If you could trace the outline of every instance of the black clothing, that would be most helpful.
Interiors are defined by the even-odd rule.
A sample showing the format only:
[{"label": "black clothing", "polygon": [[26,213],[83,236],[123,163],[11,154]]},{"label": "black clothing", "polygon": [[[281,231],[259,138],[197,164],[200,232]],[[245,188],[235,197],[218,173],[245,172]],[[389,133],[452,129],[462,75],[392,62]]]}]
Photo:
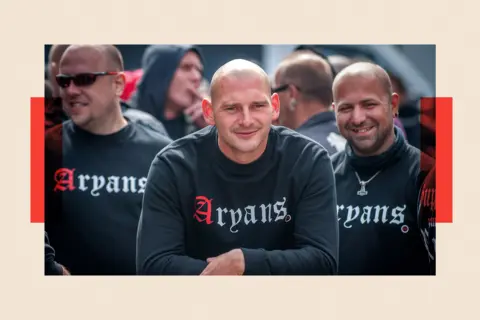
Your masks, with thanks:
[{"label": "black clothing", "polygon": [[137,273],[142,274],[181,275],[199,275],[207,265],[206,259],[220,255],[236,248],[243,249],[245,261],[245,275],[302,275],[337,274],[338,229],[333,172],[330,159],[325,149],[314,141],[284,127],[272,127],[266,150],[260,158],[250,164],[242,165],[230,160],[219,149],[216,127],[207,127],[199,131],[174,142],[157,155],[149,172],[138,233],[137,255]]},{"label": "black clothing", "polygon": [[[395,127],[396,140],[389,150],[379,156],[357,157],[347,143],[346,150],[333,156],[332,161],[335,171],[340,242],[339,273],[345,275],[400,275],[429,274],[428,254],[424,246],[418,225],[417,208],[418,197],[424,176],[421,169],[421,151],[407,143],[397,127]],[[379,174],[365,186],[368,194],[362,196],[357,193],[362,189],[355,173],[356,171],[363,181],[367,181],[380,170]]]},{"label": "black clothing", "polygon": [[116,133],[108,135],[94,135],[79,128],[70,121],[49,130],[46,135],[46,210],[45,227],[49,234],[51,242],[57,253],[57,261],[63,265],[74,275],[135,275],[135,254],[136,232],[141,209],[142,198],[149,167],[156,154],[172,140],[139,122],[128,121],[128,125]]}]

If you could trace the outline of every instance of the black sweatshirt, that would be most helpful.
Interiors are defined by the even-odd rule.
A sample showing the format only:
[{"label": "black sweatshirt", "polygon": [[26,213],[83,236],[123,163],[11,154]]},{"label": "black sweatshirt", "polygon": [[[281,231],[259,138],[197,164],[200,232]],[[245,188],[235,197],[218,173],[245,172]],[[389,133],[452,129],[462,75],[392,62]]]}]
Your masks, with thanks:
[{"label": "black sweatshirt", "polygon": [[46,132],[46,195],[45,227],[50,237],[51,245],[55,248],[57,261],[64,266],[74,275],[136,275],[135,258],[136,234],[141,208],[141,203],[149,167],[156,154],[171,141],[162,134],[139,122],[131,122],[117,133],[104,136],[93,135],[75,126],[70,120]]},{"label": "black sweatshirt", "polygon": [[248,165],[241,165],[229,160],[218,148],[216,128],[210,126],[176,141],[157,155],[149,172],[138,233],[137,248],[137,274],[178,275],[199,275],[207,265],[206,259],[220,255],[236,248],[243,249],[245,261],[245,275],[308,275],[337,274],[338,235],[338,224],[336,218],[336,199],[331,161],[325,149],[314,141],[283,127],[272,127],[266,150],[259,159]]},{"label": "black sweatshirt", "polygon": [[[347,144],[346,149],[332,157],[336,180],[338,217],[340,233],[339,275],[404,275],[429,274],[429,261],[419,228],[418,211],[418,199],[422,182],[425,176],[420,166],[431,166],[434,160],[423,154],[416,148],[406,143],[402,134],[395,127],[396,141],[383,155],[368,157],[358,157],[352,151],[351,147]],[[356,194],[361,188],[356,176],[355,170],[363,181],[369,180],[378,170],[382,171],[366,185],[367,195],[361,196]]]}]

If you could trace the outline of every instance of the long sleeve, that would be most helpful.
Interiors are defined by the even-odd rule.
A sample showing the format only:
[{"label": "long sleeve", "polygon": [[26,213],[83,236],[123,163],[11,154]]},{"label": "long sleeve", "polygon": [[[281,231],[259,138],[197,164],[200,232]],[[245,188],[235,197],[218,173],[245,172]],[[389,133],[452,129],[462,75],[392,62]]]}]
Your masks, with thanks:
[{"label": "long sleeve", "polygon": [[207,265],[206,261],[194,259],[185,255],[185,244],[184,233],[185,223],[180,211],[178,195],[175,180],[183,177],[174,177],[168,163],[158,156],[152,163],[147,180],[143,201],[143,205],[138,228],[137,241],[137,274],[142,275],[199,275]]},{"label": "long sleeve", "polygon": [[51,245],[50,244],[47,232],[45,232],[44,240],[45,260],[45,275],[63,275],[63,270],[60,264],[58,264],[55,260],[55,251]]},{"label": "long sleeve", "polygon": [[325,151],[319,151],[313,156],[311,170],[304,170],[298,178],[307,181],[295,214],[294,249],[268,251],[261,249],[254,249],[242,248],[245,259],[245,275],[335,275],[338,271],[339,230],[337,217],[335,180],[331,161]]}]

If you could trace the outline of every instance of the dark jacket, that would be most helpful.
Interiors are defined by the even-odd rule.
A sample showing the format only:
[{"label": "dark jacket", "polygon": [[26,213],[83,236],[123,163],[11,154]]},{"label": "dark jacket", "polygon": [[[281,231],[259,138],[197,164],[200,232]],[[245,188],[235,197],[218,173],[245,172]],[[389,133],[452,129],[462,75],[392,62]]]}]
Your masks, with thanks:
[{"label": "dark jacket", "polygon": [[169,120],[164,119],[164,109],[171,81],[176,70],[183,56],[189,51],[194,51],[203,59],[200,49],[194,46],[186,45],[154,45],[147,48],[142,59],[142,64],[143,74],[141,79],[138,84],[137,89],[130,101],[131,107],[147,112],[163,123],[170,137],[175,140],[199,129],[194,125],[189,123],[184,115],[182,115],[175,119]]},{"label": "dark jacket", "polygon": [[325,111],[317,114],[313,116],[300,126],[296,131],[314,140],[319,143],[332,155],[339,151],[344,151],[346,140],[339,133],[336,123],[335,113],[332,111]]},{"label": "dark jacket", "polygon": [[157,132],[162,134],[167,137],[170,138],[163,124],[150,114],[137,109],[133,108],[126,102],[121,102],[122,112],[125,118],[129,119],[132,122],[136,123],[140,123],[148,127]]},{"label": "dark jacket", "polygon": [[[406,142],[399,128],[395,127],[396,141],[387,151],[380,155],[365,157],[356,156],[348,143],[345,150],[336,154],[332,158],[335,175],[340,241],[339,274],[344,275],[430,275],[430,264],[419,226],[418,211],[418,202],[421,186],[428,171],[434,165],[434,160]],[[363,189],[358,179],[369,181]]]},{"label": "dark jacket", "polygon": [[60,264],[58,264],[55,260],[55,251],[51,245],[50,244],[47,232],[45,232],[44,239],[45,269],[44,268],[45,275],[63,275],[63,270]]}]

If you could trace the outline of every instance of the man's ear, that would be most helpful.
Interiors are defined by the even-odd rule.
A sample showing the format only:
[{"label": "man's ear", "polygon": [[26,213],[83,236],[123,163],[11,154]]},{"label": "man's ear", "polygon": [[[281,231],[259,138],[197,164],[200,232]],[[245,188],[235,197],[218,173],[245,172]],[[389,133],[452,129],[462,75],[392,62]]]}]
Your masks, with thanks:
[{"label": "man's ear", "polygon": [[54,81],[56,76],[58,72],[58,68],[55,62],[51,62],[48,66],[48,76],[51,81]]},{"label": "man's ear", "polygon": [[116,93],[117,96],[121,96],[123,93],[125,88],[126,82],[126,77],[124,73],[122,72],[117,75],[116,75],[115,79]]},{"label": "man's ear", "polygon": [[280,110],[280,102],[279,97],[277,93],[275,93],[271,96],[272,112],[272,120],[275,121],[279,118]]},{"label": "man's ear", "polygon": [[391,99],[392,113],[394,117],[397,117],[399,112],[399,96],[397,93],[393,93],[391,97]]},{"label": "man's ear", "polygon": [[205,97],[202,101],[202,106],[203,116],[208,125],[215,125],[214,117],[213,113],[213,109],[212,104],[210,100],[206,98]]}]

